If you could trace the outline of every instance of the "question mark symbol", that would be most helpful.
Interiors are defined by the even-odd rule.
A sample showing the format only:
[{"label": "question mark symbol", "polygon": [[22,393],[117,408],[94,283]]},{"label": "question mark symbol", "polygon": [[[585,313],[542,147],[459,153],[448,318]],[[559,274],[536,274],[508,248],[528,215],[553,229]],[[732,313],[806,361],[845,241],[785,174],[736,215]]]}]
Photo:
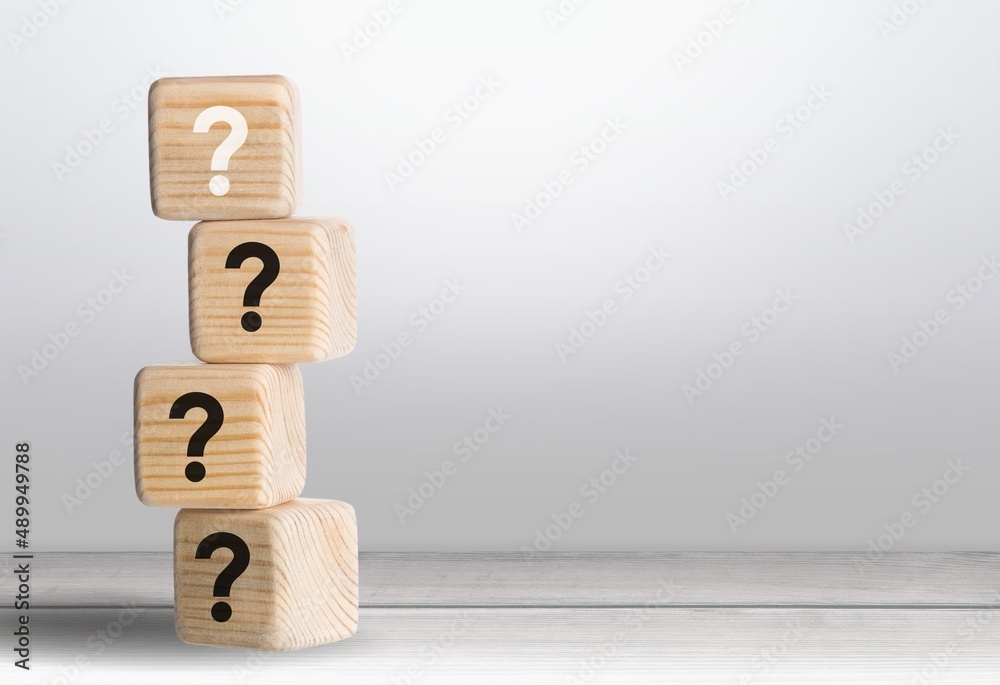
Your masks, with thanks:
[{"label": "question mark symbol", "polygon": [[[224,122],[230,126],[231,130],[228,136],[216,149],[212,157],[211,170],[216,171],[224,171],[228,170],[230,158],[245,142],[248,132],[248,125],[246,120],[240,112],[230,107],[218,105],[207,108],[199,114],[194,124],[193,132],[198,133],[207,133],[215,123]],[[222,175],[216,175],[209,181],[209,188],[214,196],[223,196],[228,193],[230,186],[228,178]]]},{"label": "question mark symbol", "polygon": [[[191,408],[198,408],[204,409],[207,415],[205,421],[193,434],[188,442],[187,456],[199,458],[204,456],[206,444],[220,429],[224,420],[224,413],[222,405],[212,396],[202,392],[189,392],[176,399],[170,408],[169,419],[183,419]],[[199,482],[205,477],[206,471],[204,465],[199,462],[189,462],[185,469],[185,475],[190,482]]]},{"label": "question mark symbol", "polygon": [[[259,306],[262,294],[277,278],[280,268],[280,261],[273,249],[266,245],[258,242],[246,242],[235,247],[228,255],[225,267],[229,269],[240,269],[245,260],[252,257],[259,259],[262,263],[263,267],[259,274],[250,282],[246,288],[243,300],[243,306]],[[242,327],[248,332],[254,332],[260,329],[262,322],[260,315],[256,312],[251,311],[245,313],[241,319]]]},{"label": "question mark symbol", "polygon": [[[226,532],[217,532],[206,537],[198,545],[195,556],[196,559],[209,559],[217,549],[224,548],[230,549],[233,554],[233,559],[219,575],[216,580],[213,591],[213,597],[230,597],[233,584],[247,568],[250,562],[250,552],[248,546],[241,538],[234,534]],[[214,604],[211,610],[211,615],[216,622],[227,622],[232,615],[232,608],[227,602],[219,601]]]}]

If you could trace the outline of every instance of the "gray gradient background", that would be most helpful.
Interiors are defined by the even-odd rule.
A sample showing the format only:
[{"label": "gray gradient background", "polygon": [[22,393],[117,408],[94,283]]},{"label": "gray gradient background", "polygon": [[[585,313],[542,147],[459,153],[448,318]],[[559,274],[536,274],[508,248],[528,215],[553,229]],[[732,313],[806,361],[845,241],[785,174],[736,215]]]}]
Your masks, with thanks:
[{"label": "gray gradient background", "polygon": [[[345,499],[358,510],[363,550],[518,550],[576,500],[586,513],[552,544],[552,550],[860,550],[908,510],[918,519],[894,550],[1000,549],[997,438],[1000,282],[989,283],[912,362],[895,374],[885,359],[985,258],[1000,253],[996,191],[1000,111],[1000,3],[967,0],[928,3],[888,39],[877,28],[893,9],[891,1],[729,3],[591,0],[553,31],[544,14],[558,2],[414,0],[350,63],[340,50],[381,2],[244,2],[221,18],[210,2],[69,2],[19,51],[0,45],[3,214],[0,260],[4,307],[2,445],[30,439],[33,451],[33,548],[40,550],[168,550],[174,511],[144,508],[134,496],[129,447],[132,379],[142,365],[192,359],[187,336],[186,223],[157,220],[149,208],[145,102],[119,120],[116,100],[156,67],[165,75],[282,73],[296,79],[302,95],[305,197],[299,215],[345,216],[357,230],[360,342],[349,357],[305,367],[310,471],[305,496]],[[554,349],[653,247],[662,246],[674,256],[577,355],[562,363]],[[609,118],[620,117],[630,128],[521,235],[509,220]],[[949,124],[962,137],[855,245],[841,227]],[[692,407],[680,390],[772,300],[776,288],[789,288],[801,299]],[[726,517],[831,415],[846,428],[737,535]],[[825,86],[834,95],[727,203],[715,185],[808,96],[812,86]],[[390,192],[383,174],[444,119],[447,108],[473,92],[481,75],[503,84],[403,185]],[[393,510],[497,406],[514,417],[414,515],[401,524]],[[349,378],[401,331],[415,332],[408,318],[456,277],[468,288],[369,388],[356,395]],[[105,116],[116,128],[74,172],[58,181],[50,166]],[[30,384],[22,384],[16,369],[70,321],[83,330]],[[727,6],[736,19],[692,65],[680,72],[672,56]],[[135,278],[92,323],[82,323],[76,308],[122,267]],[[596,503],[587,503],[579,489],[626,448],[640,458]],[[955,457],[972,468],[927,514],[917,513],[911,497],[940,477]],[[71,513],[62,499],[117,449],[129,456]],[[16,32],[38,2],[5,2],[0,27]],[[0,505],[12,504],[10,475],[0,477]]]}]

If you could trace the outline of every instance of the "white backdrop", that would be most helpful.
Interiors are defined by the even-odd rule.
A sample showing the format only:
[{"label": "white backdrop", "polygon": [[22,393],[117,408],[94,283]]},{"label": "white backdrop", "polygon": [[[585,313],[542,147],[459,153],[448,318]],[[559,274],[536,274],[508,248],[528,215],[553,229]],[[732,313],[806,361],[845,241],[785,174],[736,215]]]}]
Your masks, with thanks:
[{"label": "white backdrop", "polygon": [[52,550],[169,550],[173,511],[146,509],[134,498],[130,452],[132,377],[144,365],[192,358],[187,337],[186,223],[157,220],[149,208],[145,108],[147,83],[158,76],[281,73],[297,81],[302,95],[305,200],[299,214],[347,217],[358,231],[360,342],[349,357],[304,367],[309,429],[308,496],[344,499],[357,507],[363,550],[738,550],[1000,549],[996,418],[1000,336],[996,184],[999,137],[1000,4],[983,1],[702,2],[401,0],[366,2],[69,2],[22,0],[3,4],[2,199],[0,254],[4,306],[2,439],[32,442],[33,548]]}]

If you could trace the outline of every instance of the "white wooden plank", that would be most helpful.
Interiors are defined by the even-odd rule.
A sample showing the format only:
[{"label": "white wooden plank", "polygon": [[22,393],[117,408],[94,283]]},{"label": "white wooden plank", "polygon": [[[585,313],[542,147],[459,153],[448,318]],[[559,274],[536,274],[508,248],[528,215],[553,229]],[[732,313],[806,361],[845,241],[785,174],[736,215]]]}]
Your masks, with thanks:
[{"label": "white wooden plank", "polygon": [[[179,642],[174,632],[172,610],[159,608],[143,608],[131,624],[119,628],[124,609],[40,609],[32,615],[33,671],[17,675],[14,683],[57,683],[60,676],[79,685],[210,683],[296,684],[435,683],[783,683],[870,683],[910,685],[922,671],[932,683],[1000,683],[1000,614],[996,610],[908,609],[763,609],[747,608],[703,609],[474,609],[457,607],[449,609],[363,609],[358,635],[346,641],[293,653],[263,653],[189,646]],[[7,625],[8,609],[0,617]]]},{"label": "white wooden plank", "polygon": [[[545,554],[528,562],[518,553],[361,553],[361,604],[370,607],[417,606],[610,606],[646,605],[666,586],[673,590],[663,604],[697,606],[845,605],[850,606],[1000,606],[1000,553],[915,553],[887,554],[873,561],[860,554],[758,553]],[[172,561],[169,553],[42,554],[34,558],[33,594],[38,606],[117,605],[125,601],[147,606],[172,606]],[[0,591],[9,596],[11,557],[0,557]]]},{"label": "white wooden plank", "polygon": [[861,554],[827,553],[662,553],[622,554],[598,553],[538,555],[528,562],[521,554],[499,553],[453,554],[384,554],[362,559],[363,583],[368,586],[362,597],[367,606],[419,605],[580,606],[647,605],[667,585],[674,590],[662,604],[705,606],[814,605],[1000,605],[1000,553],[941,554],[933,553],[887,554],[873,560]]}]

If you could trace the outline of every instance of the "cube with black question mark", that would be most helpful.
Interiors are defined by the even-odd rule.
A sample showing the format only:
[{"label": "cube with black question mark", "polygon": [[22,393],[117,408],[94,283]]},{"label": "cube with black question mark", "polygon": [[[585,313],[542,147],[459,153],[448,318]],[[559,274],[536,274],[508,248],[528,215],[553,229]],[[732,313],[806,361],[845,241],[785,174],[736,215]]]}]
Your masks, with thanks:
[{"label": "cube with black question mark", "polygon": [[134,398],[136,491],[142,503],[151,506],[254,509],[272,506],[296,498],[305,486],[306,454],[304,398],[301,374],[295,365],[235,364],[179,364],[150,366],[140,371],[135,380]]},{"label": "cube with black question mark", "polygon": [[277,220],[202,222],[193,227],[189,237],[189,300],[191,345],[196,357],[207,362],[290,363],[314,362],[341,356],[354,349],[357,335],[354,232],[345,221],[327,218],[293,218]]},{"label": "cube with black question mark", "polygon": [[174,529],[175,624],[179,635],[186,643],[279,651],[298,649],[339,640],[354,635],[358,621],[358,560],[357,527],[354,509],[349,504],[331,500],[298,499],[263,510],[218,510],[184,509],[177,514]]}]

